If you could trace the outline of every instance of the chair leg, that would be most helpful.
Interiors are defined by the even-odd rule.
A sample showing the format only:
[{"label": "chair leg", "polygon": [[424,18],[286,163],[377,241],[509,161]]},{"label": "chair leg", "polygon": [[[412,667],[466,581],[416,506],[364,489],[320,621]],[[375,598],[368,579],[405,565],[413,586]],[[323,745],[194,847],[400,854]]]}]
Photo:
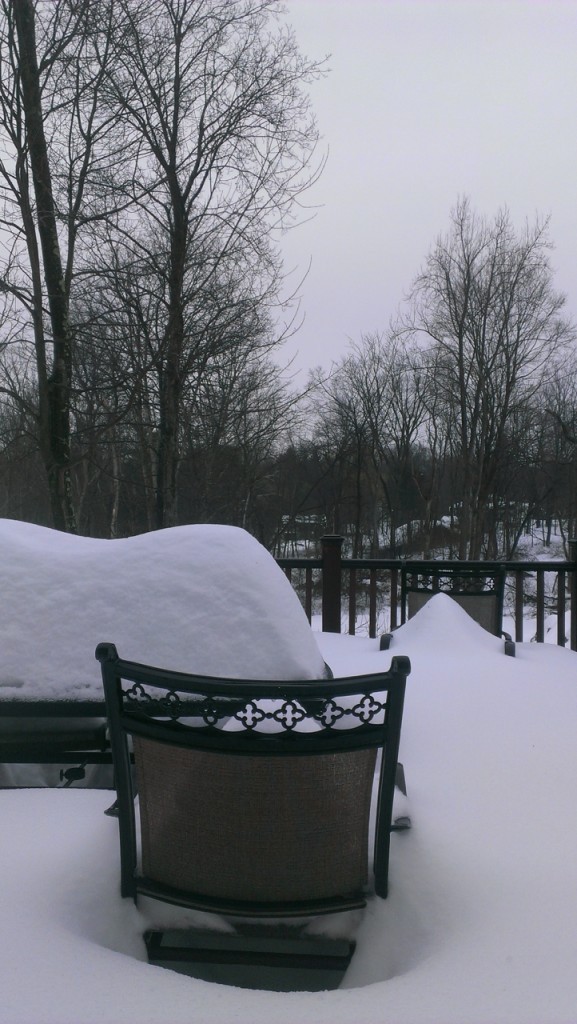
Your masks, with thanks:
[{"label": "chair leg", "polygon": [[404,767],[402,763],[398,761],[396,768],[395,781],[395,785],[405,797],[407,795],[406,781],[405,778]]},{"label": "chair leg", "polygon": [[[395,783],[395,787],[405,796],[407,796],[407,792],[404,768],[402,763],[398,762],[396,766]],[[390,831],[405,831],[412,827],[411,817],[407,815],[402,815],[395,818],[391,824]]]},{"label": "chair leg", "polygon": [[505,655],[515,657],[515,644],[509,634],[504,633],[504,649]]}]

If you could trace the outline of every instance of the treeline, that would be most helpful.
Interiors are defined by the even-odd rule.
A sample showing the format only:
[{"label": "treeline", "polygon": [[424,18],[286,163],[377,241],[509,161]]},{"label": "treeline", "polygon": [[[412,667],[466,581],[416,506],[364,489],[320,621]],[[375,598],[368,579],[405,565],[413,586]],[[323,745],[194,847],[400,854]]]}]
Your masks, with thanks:
[{"label": "treeline", "polygon": [[452,212],[449,231],[434,243],[400,316],[385,332],[361,338],[331,371],[317,371],[300,394],[279,368],[281,265],[275,240],[294,215],[300,197],[319,171],[312,165],[318,136],[304,87],[320,70],[301,55],[273,0],[0,0],[0,514],[96,536],[121,536],[181,523],[222,522],[246,527],[276,553],[298,549],[328,531],[345,534],[351,555],[443,552],[459,558],[510,556],[531,519],[560,520],[568,537],[577,527],[575,466],[577,379],[573,370],[575,333],[553,284],[546,221],[515,230],[506,211],[482,219],[464,199]]},{"label": "treeline", "polygon": [[[247,528],[277,554],[313,551],[323,532],[343,533],[352,556],[443,553],[458,558],[511,557],[530,522],[560,523],[567,539],[577,534],[577,376],[572,325],[562,317],[563,298],[553,290],[545,227],[537,223],[518,236],[505,212],[490,221],[477,217],[465,201],[453,211],[449,233],[433,246],[404,312],[387,333],[364,336],[329,373],[314,373],[304,394],[298,394],[248,333],[219,358],[213,353],[208,372],[190,388],[179,421],[178,522],[225,522]],[[125,535],[155,527],[154,468],[160,428],[152,393],[144,388],[147,378],[122,364],[123,347],[92,329],[90,345],[76,347],[84,357],[78,368],[72,451],[72,479],[81,532],[103,536]],[[0,508],[3,515],[49,523],[49,505],[37,443],[17,405],[3,404]],[[135,327],[133,337],[136,350],[143,340]],[[141,391],[134,396],[134,381],[140,381]]]},{"label": "treeline", "polygon": [[461,559],[511,557],[530,521],[557,519],[568,538],[576,535],[577,384],[574,325],[563,316],[564,298],[553,289],[547,224],[538,222],[517,234],[506,211],[489,220],[477,216],[466,199],[453,210],[449,232],[437,240],[413,286],[409,301],[387,334],[364,337],[339,364],[328,381],[319,381],[314,413],[313,449],[334,492],[322,510],[331,529],[346,534],[353,557],[386,549],[390,555],[419,551],[425,558],[437,550]]}]

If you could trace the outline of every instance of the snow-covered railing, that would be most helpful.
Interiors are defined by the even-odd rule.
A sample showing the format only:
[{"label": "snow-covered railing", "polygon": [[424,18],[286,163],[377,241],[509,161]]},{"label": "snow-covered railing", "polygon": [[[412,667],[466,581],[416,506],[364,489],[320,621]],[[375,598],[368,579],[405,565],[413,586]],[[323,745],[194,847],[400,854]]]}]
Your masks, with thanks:
[{"label": "snow-covered railing", "polygon": [[[421,573],[442,567],[455,571],[465,563],[454,560],[383,559],[377,558],[350,559],[342,557],[342,537],[325,535],[322,539],[322,558],[282,558],[276,559],[301,597],[309,622],[316,613],[321,614],[322,630],[329,632],[367,633],[371,638],[395,628],[405,622],[406,610],[403,606],[401,580],[402,572]],[[517,643],[530,639],[540,643],[548,641],[577,650],[577,542],[571,542],[571,560],[525,560],[466,562],[467,569],[477,568],[479,577],[505,574],[504,628],[513,634]]]}]

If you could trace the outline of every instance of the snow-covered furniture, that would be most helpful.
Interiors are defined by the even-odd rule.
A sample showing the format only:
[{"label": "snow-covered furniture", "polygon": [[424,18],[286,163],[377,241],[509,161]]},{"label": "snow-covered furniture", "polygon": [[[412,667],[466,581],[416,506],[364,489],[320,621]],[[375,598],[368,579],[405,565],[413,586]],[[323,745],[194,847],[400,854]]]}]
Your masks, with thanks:
[{"label": "snow-covered furniture", "polygon": [[116,540],[79,537],[26,523],[0,519],[0,562],[2,566],[2,590],[0,594],[0,786],[112,786],[110,751],[106,744],[101,679],[92,655],[100,637],[114,635],[125,654],[174,669],[232,676],[307,679],[322,678],[327,670],[297,595],[269,552],[243,529],[213,525],[184,526]]},{"label": "snow-covered furniture", "polygon": [[[187,908],[258,921],[264,918],[294,919],[364,907],[369,879],[369,815],[374,785],[378,787],[374,857],[374,893],[387,896],[391,821],[406,678],[411,669],[407,657],[395,657],[388,672],[328,681],[248,681],[179,674],[119,659],[114,644],[99,644],[95,655],[101,664],[116,779],[120,836],[122,896],[150,897]],[[349,941],[316,951],[294,943],[295,928],[288,948],[270,950],[270,929],[258,938],[249,951],[243,924],[221,941],[205,943],[206,935],[153,932],[146,936],[149,960],[169,966],[175,961],[321,967],[345,970],[355,946]],[[137,827],[134,784],[129,751],[132,744],[139,801],[141,861],[137,858]],[[383,750],[379,774],[374,775],[377,750]]]},{"label": "snow-covered furniture", "polygon": [[[476,622],[489,632],[504,639],[505,654],[515,656],[515,646],[509,634],[503,631],[503,620],[505,573],[501,567],[489,569],[481,563],[462,563],[458,567],[445,565],[442,561],[420,564],[418,570],[408,560],[401,567],[401,624],[412,617],[437,593],[445,593],[458,603]],[[385,634],[381,639],[381,649],[389,649],[393,634]]]}]

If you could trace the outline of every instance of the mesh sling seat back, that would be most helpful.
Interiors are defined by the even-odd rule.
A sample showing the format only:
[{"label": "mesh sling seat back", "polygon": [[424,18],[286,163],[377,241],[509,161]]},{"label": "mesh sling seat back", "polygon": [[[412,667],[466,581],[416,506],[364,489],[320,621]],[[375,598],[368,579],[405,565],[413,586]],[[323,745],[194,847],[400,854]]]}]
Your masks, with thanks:
[{"label": "mesh sling seat back", "polygon": [[[365,906],[369,879],[369,818],[374,784],[378,787],[374,852],[374,892],[383,898],[387,895],[391,819],[408,659],[395,657],[388,672],[329,681],[279,682],[220,679],[176,673],[121,660],[113,644],[100,644],[95,654],[101,663],[117,787],[121,857],[121,895],[146,895],[185,907],[249,918],[291,918],[346,910]],[[140,809],[141,859],[137,858],[135,795],[129,740],[132,744]],[[378,749],[382,751],[378,779],[374,770]]]},{"label": "mesh sling seat back", "polygon": [[443,592],[449,595],[485,629],[497,636],[502,636],[502,627],[505,575],[502,568],[489,572],[481,565],[463,563],[456,568],[444,566],[441,562],[429,564],[424,568],[414,569],[409,562],[403,565],[401,573],[401,593],[402,621],[404,621],[405,602],[409,618],[413,617],[435,593]]}]

